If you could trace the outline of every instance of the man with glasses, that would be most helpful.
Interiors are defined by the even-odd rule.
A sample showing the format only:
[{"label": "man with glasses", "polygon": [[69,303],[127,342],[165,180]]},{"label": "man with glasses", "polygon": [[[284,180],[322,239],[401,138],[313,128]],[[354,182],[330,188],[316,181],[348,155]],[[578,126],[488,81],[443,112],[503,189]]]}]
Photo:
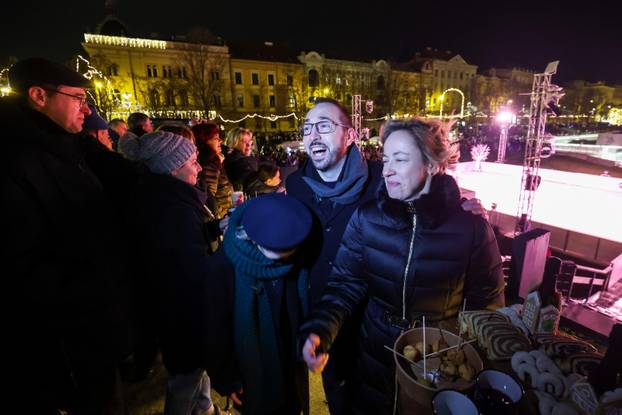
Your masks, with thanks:
[{"label": "man with glasses", "polygon": [[[287,194],[297,198],[307,205],[315,215],[314,226],[308,246],[318,250],[312,254],[316,259],[310,272],[311,296],[312,307],[320,298],[328,279],[343,234],[351,216],[358,206],[373,199],[382,179],[382,165],[378,162],[367,162],[355,144],[356,134],[347,110],[337,101],[326,98],[317,98],[313,108],[307,113],[301,128],[304,146],[309,158],[298,170],[288,176],[286,183]],[[348,380],[353,374],[356,343],[363,306],[343,326],[331,348],[330,358],[322,374],[325,393],[331,415],[348,414],[352,405],[347,402]],[[463,208],[476,214],[485,215],[485,211],[476,199],[463,203]]]},{"label": "man with glasses", "polygon": [[[308,206],[314,214],[314,225],[308,246],[318,251],[311,253],[316,259],[310,271],[311,305],[319,300],[325,286],[344,231],[351,216],[358,206],[366,201],[373,199],[382,177],[382,166],[378,163],[366,162],[355,143],[356,136],[347,110],[334,99],[320,98],[315,100],[315,106],[307,113],[301,128],[304,146],[309,158],[298,170],[289,175],[286,181],[286,190],[288,195],[296,197]],[[345,324],[331,350],[331,358],[322,374],[324,389],[330,412],[334,415],[347,413],[349,407],[346,394],[347,378],[352,374],[355,361],[350,356],[356,356],[351,351],[358,334],[356,322],[361,318],[353,315],[349,323]]]},{"label": "man with glasses", "polygon": [[18,412],[41,413],[57,413],[62,410],[72,413],[123,413],[117,360],[128,353],[125,261],[121,256],[123,241],[106,188],[108,178],[121,173],[109,158],[114,157],[125,163],[121,156],[108,151],[89,138],[80,134],[85,116],[91,113],[86,103],[89,81],[65,66],[41,58],[30,58],[16,63],[9,71],[9,81],[14,94],[0,100],[0,129],[5,157],[1,165],[0,186],[0,238],[4,248],[0,256],[3,269],[3,333],[6,359],[3,371],[11,380],[4,397],[14,402]]}]

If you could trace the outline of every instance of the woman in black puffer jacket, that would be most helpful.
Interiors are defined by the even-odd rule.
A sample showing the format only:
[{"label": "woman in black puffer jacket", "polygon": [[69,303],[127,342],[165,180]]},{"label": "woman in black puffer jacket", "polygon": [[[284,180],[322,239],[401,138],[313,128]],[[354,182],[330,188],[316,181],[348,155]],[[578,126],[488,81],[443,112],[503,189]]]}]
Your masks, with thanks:
[{"label": "woman in black puffer jacket", "polygon": [[384,182],[379,190],[378,199],[362,205],[353,215],[346,230],[331,273],[330,281],[322,297],[301,329],[301,337],[304,341],[303,356],[311,370],[321,370],[326,362],[328,351],[343,322],[359,302],[367,300],[364,318],[360,331],[356,382],[349,385],[349,400],[355,413],[392,413],[395,402],[395,371],[392,353],[383,346],[392,346],[399,335],[424,314],[429,322],[455,317],[464,298],[469,309],[495,308],[504,305],[501,259],[494,234],[486,219],[461,210],[459,189],[453,178],[443,173],[455,154],[448,140],[446,128],[440,123],[411,120],[407,121],[389,121],[381,137],[384,145],[383,168]]}]

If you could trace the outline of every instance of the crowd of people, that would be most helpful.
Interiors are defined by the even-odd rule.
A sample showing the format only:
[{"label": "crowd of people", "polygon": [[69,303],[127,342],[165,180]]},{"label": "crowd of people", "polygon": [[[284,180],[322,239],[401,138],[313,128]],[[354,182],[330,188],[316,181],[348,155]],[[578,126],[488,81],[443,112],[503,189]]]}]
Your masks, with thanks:
[{"label": "crowd of people", "polygon": [[[462,200],[455,180],[444,172],[458,159],[444,124],[416,119],[387,121],[380,134],[384,152],[375,147],[359,148],[348,111],[337,101],[319,98],[305,116],[300,130],[306,157],[291,157],[286,164],[254,155],[254,132],[238,126],[227,131],[223,145],[218,126],[207,122],[194,125],[162,124],[155,129],[149,116],[139,113],[107,123],[87,101],[88,80],[64,66],[36,57],[15,63],[8,74],[15,95],[0,100],[0,125],[6,136],[1,180],[5,286],[4,312],[9,388],[6,405],[34,413],[125,414],[124,385],[145,379],[159,352],[168,374],[164,414],[221,414],[211,398],[212,388],[231,399],[243,414],[309,414],[308,370],[321,371],[330,414],[389,413],[396,410],[395,366],[385,347],[424,316],[432,323],[454,317],[465,298],[469,308],[494,308],[504,304],[500,253],[484,210],[477,200]],[[283,183],[279,168],[295,167]]]}]

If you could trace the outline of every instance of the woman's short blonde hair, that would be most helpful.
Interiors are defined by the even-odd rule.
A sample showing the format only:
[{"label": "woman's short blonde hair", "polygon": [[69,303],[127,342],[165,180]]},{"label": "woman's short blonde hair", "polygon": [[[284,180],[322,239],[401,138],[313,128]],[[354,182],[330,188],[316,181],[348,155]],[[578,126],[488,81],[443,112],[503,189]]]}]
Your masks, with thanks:
[{"label": "woman's short blonde hair", "polygon": [[459,157],[458,146],[450,141],[449,136],[449,132],[453,123],[447,123],[437,120],[423,120],[416,118],[405,120],[389,120],[381,127],[381,141],[384,146],[388,136],[394,132],[402,130],[408,132],[413,139],[417,147],[420,151],[426,164],[431,166],[435,173],[444,173],[447,168],[450,168],[457,163]]},{"label": "woman's short blonde hair", "polygon": [[240,127],[236,127],[228,131],[226,136],[225,143],[229,148],[236,148],[238,145],[243,135],[247,134],[252,137],[252,131],[248,129]]}]

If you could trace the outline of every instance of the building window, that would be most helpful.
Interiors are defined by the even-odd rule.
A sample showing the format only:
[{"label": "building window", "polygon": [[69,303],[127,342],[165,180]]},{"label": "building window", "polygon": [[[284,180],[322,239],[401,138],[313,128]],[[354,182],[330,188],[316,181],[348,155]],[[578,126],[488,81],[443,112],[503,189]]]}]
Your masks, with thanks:
[{"label": "building window", "polygon": [[273,86],[275,83],[274,78],[274,74],[268,74],[268,78],[267,76],[268,81],[268,85]]},{"label": "building window", "polygon": [[211,79],[214,81],[218,81],[219,79],[219,72],[217,71],[211,71]]},{"label": "building window", "polygon": [[259,108],[260,106],[260,96],[255,94],[254,96],[253,94],[253,104],[254,108]]},{"label": "building window", "polygon": [[166,78],[172,78],[173,74],[172,72],[172,68],[169,66],[162,65],[163,77]]},{"label": "building window", "polygon": [[156,65],[147,65],[147,76],[150,77],[157,78],[158,76],[157,69]]},{"label": "building window", "polygon": [[151,103],[152,106],[157,107],[160,105],[160,97],[158,92],[156,89],[152,89],[149,93],[149,95]]},{"label": "building window", "polygon": [[276,107],[276,102],[275,97],[274,95],[270,95],[269,98],[269,102],[270,108],[272,108]]},{"label": "building window", "polygon": [[237,85],[241,85],[242,83],[242,73],[240,72],[235,72],[234,77],[235,75],[235,84]]},{"label": "building window", "polygon": [[244,106],[244,96],[242,94],[238,94],[236,97],[237,105],[239,108],[243,108]]},{"label": "building window", "polygon": [[277,128],[277,124],[276,121],[270,121],[270,127],[271,129],[275,129]]},{"label": "building window", "polygon": [[383,90],[384,88],[385,90],[385,80],[383,76],[381,74],[377,79],[377,89]]},{"label": "building window", "polygon": [[335,76],[335,84],[337,85],[341,85],[341,81],[342,81],[340,76],[341,75],[337,74]]},{"label": "building window", "polygon": [[296,101],[295,96],[291,95],[289,97],[289,104],[290,108],[295,108],[296,106]]},{"label": "building window", "polygon": [[441,70],[441,76],[440,74],[441,78],[444,78],[445,74],[444,70]]},{"label": "building window", "polygon": [[118,70],[119,68],[117,64],[114,63],[108,66],[108,71],[107,71],[109,76],[118,76]]},{"label": "building window", "polygon": [[189,103],[188,94],[186,90],[180,90],[178,94],[179,94],[181,106],[185,107],[189,106]]},{"label": "building window", "polygon": [[221,103],[221,98],[219,94],[214,94],[213,98],[214,100],[214,105],[216,108],[220,108],[222,104]]},{"label": "building window", "polygon": [[289,86],[293,86],[293,76],[291,74],[287,74],[287,85]]},{"label": "building window", "polygon": [[251,78],[253,86],[254,85],[259,85],[259,74],[257,73],[252,73],[251,75],[252,79]]},{"label": "building window", "polygon": [[438,69],[435,69],[434,72],[434,77],[438,77],[439,73]]},{"label": "building window", "polygon": [[310,87],[317,87],[319,84],[319,76],[317,70],[313,69],[308,72],[308,83]]},{"label": "building window", "polygon": [[463,81],[463,75],[465,75],[461,72],[459,76],[461,81],[462,79]]},{"label": "building window", "polygon": [[172,90],[167,90],[165,93],[165,102],[167,107],[174,107],[175,105],[175,98],[174,91]]}]

